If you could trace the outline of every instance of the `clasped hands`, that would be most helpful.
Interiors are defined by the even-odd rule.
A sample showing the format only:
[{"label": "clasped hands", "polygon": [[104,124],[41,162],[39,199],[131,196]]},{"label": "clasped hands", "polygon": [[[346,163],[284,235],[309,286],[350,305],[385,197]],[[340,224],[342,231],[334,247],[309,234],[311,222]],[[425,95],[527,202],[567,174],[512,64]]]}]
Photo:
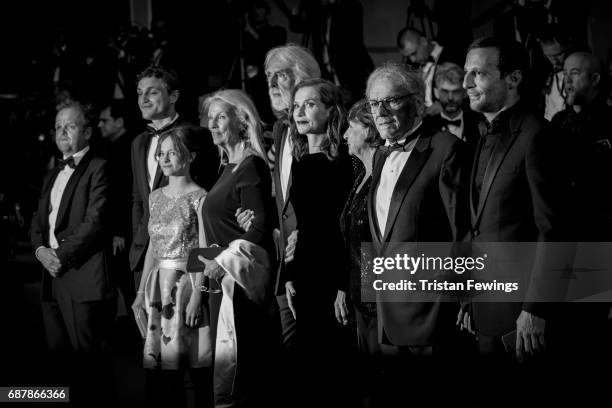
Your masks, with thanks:
[{"label": "clasped hands", "polygon": [[62,265],[54,249],[45,247],[38,250],[36,255],[38,259],[44,267],[50,274],[54,278],[58,276],[62,268]]}]

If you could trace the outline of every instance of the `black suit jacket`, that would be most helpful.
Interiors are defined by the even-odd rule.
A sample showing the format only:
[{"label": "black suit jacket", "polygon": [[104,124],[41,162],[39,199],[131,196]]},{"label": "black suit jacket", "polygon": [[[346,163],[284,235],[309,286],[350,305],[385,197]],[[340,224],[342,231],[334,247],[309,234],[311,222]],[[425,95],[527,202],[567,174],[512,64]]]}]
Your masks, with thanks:
[{"label": "black suit jacket", "polygon": [[[420,136],[403,169],[394,190],[390,204],[385,233],[381,235],[381,229],[377,222],[376,207],[376,194],[386,157],[380,149],[374,154],[372,182],[368,200],[369,219],[372,238],[377,256],[393,256],[385,252],[390,243],[409,242],[453,242],[464,229],[467,216],[467,206],[463,205],[466,187],[462,179],[465,160],[465,144],[452,134],[437,131],[424,123],[418,131]],[[406,292],[407,302],[394,302],[378,301],[379,341],[404,346],[417,346],[439,344],[454,327],[453,317],[456,317],[457,308],[455,304],[436,301],[430,302],[411,302],[408,297],[410,293]]]},{"label": "black suit jacket", "polygon": [[[567,224],[564,220],[564,192],[568,187],[559,158],[564,157],[558,150],[560,144],[545,130],[545,120],[531,113],[520,102],[507,111],[502,123],[503,128],[485,171],[478,203],[473,197],[475,186],[474,177],[478,156],[474,159],[470,181],[471,235],[472,242],[564,242],[567,238]],[[516,319],[522,309],[542,317],[546,317],[548,306],[545,302],[516,302],[512,303],[498,302],[472,303],[474,321],[479,332],[486,335],[499,336],[516,329]],[[531,295],[536,288],[563,289],[557,286],[561,281],[548,266],[555,259],[562,260],[547,247],[538,247],[527,259],[534,259],[528,271],[517,271],[517,281],[523,281],[524,289]]]},{"label": "black suit jacket", "polygon": [[[108,181],[106,169],[106,161],[95,157],[90,150],[81,160],[70,178],[62,195],[54,232],[59,245],[56,252],[62,266],[59,276],[53,279],[45,269],[42,279],[42,300],[52,300],[55,289],[67,292],[74,300],[80,302],[101,300],[114,296],[116,292],[107,268],[107,256],[105,251],[109,236],[104,227],[108,215]],[[31,227],[31,243],[34,250],[42,246],[49,247],[49,215],[51,190],[60,170],[59,167],[48,172],[44,178],[37,212],[33,217]]]},{"label": "black suit jacket", "polygon": [[147,155],[153,134],[160,134],[167,130],[181,126],[195,127],[200,134],[198,138],[200,146],[195,159],[191,166],[190,172],[194,181],[206,190],[210,190],[218,178],[219,166],[219,159],[218,150],[214,145],[209,131],[203,128],[184,121],[176,120],[176,121],[157,131],[151,128],[137,136],[132,143],[131,154],[131,161],[133,177],[132,196],[132,243],[129,256],[131,269],[136,272],[142,268],[149,239],[148,229],[149,211],[149,195],[151,191],[167,185],[168,179],[163,174],[158,164],[152,189],[150,190],[147,178]]},{"label": "black suit jacket", "polygon": [[274,168],[273,180],[275,187],[275,199],[278,218],[278,223],[280,234],[278,253],[279,263],[275,285],[275,293],[278,295],[284,293],[284,285],[286,278],[284,271],[285,267],[284,259],[288,236],[296,229],[297,221],[293,207],[289,199],[290,195],[292,179],[290,174],[287,190],[287,196],[283,197],[281,180],[282,154],[285,145],[289,136],[287,131],[289,127],[289,123],[287,119],[279,119],[274,123],[273,132],[274,144],[276,155],[276,164]]}]

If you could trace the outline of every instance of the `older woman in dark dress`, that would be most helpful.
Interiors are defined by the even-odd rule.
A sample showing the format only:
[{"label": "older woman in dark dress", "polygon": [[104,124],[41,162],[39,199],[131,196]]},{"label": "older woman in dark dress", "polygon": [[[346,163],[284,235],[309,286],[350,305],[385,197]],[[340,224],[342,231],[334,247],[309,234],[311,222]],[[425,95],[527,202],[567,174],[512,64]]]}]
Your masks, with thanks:
[{"label": "older woman in dark dress", "polygon": [[359,371],[354,373],[361,381],[360,394],[365,397],[370,397],[375,378],[374,357],[379,354],[379,345],[377,337],[376,303],[362,300],[363,288],[371,287],[372,277],[366,266],[362,264],[362,244],[372,241],[368,217],[367,199],[372,177],[372,162],[376,148],[384,143],[377,131],[366,101],[362,99],[350,108],[348,115],[349,126],[343,137],[347,141],[349,154],[359,159],[362,166],[350,192],[340,219],[340,223],[346,247],[345,257],[346,261],[345,274],[337,294],[335,304],[335,312],[338,322],[346,325],[352,319],[348,318],[354,313],[359,354],[359,360],[354,366]]},{"label": "older woman in dark dress", "polygon": [[[224,249],[212,262],[201,258],[206,265],[204,274],[220,284],[222,291],[221,303],[211,307],[214,319],[215,306],[219,307],[215,349],[214,372],[215,406],[254,406],[270,402],[270,395],[266,390],[273,385],[272,380],[267,374],[276,347],[280,341],[280,332],[276,331],[272,289],[273,279],[272,254],[274,250],[272,238],[273,201],[271,195],[271,179],[262,144],[260,118],[251,100],[244,92],[237,90],[222,90],[205,99],[203,108],[214,143],[218,146],[224,165],[222,173],[216,183],[209,192],[202,208],[202,216],[207,247],[216,244]],[[241,208],[249,208],[256,212],[251,227],[245,232],[237,222],[235,214]],[[218,299],[221,295],[210,294],[211,300]]]},{"label": "older woman in dark dress", "polygon": [[384,143],[377,131],[366,102],[362,100],[353,105],[348,114],[349,127],[344,135],[350,154],[359,159],[363,166],[354,183],[341,216],[341,226],[346,247],[347,265],[344,286],[349,290],[338,290],[335,305],[336,319],[341,323],[346,322],[352,311],[347,307],[347,297],[354,307],[360,350],[371,354],[377,349],[376,330],[376,302],[362,302],[362,285],[367,286],[371,283],[371,276],[366,275],[366,269],[361,266],[361,244],[372,241],[368,218],[367,197],[371,182],[372,162],[376,148]]}]

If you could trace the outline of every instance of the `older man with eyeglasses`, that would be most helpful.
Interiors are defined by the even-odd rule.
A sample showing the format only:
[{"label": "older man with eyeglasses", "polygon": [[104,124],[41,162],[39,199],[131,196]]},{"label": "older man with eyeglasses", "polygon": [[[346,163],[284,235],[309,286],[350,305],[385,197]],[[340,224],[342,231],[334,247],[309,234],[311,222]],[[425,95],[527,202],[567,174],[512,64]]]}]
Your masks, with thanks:
[{"label": "older man with eyeglasses", "polygon": [[[449,133],[435,130],[422,121],[425,110],[423,82],[419,74],[395,63],[388,63],[374,70],[368,80],[366,93],[372,115],[379,133],[386,142],[375,154],[368,209],[375,256],[393,256],[391,249],[397,249],[394,243],[454,242],[465,227],[468,217],[462,173],[465,163],[465,143]],[[412,291],[404,291],[401,300],[396,293],[377,292],[377,305],[379,320],[378,338],[384,353],[400,357],[390,359],[394,365],[388,372],[392,374],[383,382],[392,388],[396,382],[399,387],[403,382],[419,389],[414,383],[415,378],[431,378],[423,371],[435,370],[439,361],[456,337],[455,321],[458,309],[458,303],[442,302],[440,295],[434,295],[429,302],[415,301]],[[392,406],[397,401],[390,401],[386,406]],[[420,394],[432,396],[422,390]],[[411,373],[420,373],[413,377]]]}]

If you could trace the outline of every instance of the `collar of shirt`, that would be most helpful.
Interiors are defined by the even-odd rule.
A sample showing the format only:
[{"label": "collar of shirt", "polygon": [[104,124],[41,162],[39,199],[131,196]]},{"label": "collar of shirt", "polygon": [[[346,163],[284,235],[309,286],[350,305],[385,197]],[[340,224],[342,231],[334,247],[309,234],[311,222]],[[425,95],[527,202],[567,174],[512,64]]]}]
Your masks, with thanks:
[{"label": "collar of shirt", "polygon": [[[76,167],[80,162],[80,161],[89,150],[90,148],[91,147],[87,146],[86,147],[72,155]],[[64,156],[63,158],[64,160],[70,157],[71,156]]]},{"label": "collar of shirt", "polygon": [[438,59],[444,48],[435,41],[432,41],[432,44],[434,44],[434,47],[430,55],[433,59],[436,63]]},{"label": "collar of shirt", "polygon": [[496,115],[492,120],[486,120],[487,129],[491,130],[498,126],[505,118],[509,116],[512,111],[520,104],[520,100],[513,104],[508,106],[503,107]]},{"label": "collar of shirt", "polygon": [[400,138],[395,140],[393,142],[388,139],[386,140],[385,145],[385,146],[389,146],[392,144],[398,144],[403,145],[405,144],[407,139],[419,129],[422,124],[422,121],[420,121],[415,125],[414,125],[412,129],[406,133]]},{"label": "collar of shirt", "polygon": [[158,127],[152,122],[147,125],[150,128],[156,133],[159,133],[173,124],[178,120],[179,116],[178,111],[171,120],[167,123],[160,127]]},{"label": "collar of shirt", "polygon": [[440,116],[444,119],[449,120],[447,121],[461,120],[463,123],[463,118],[464,114],[462,109],[459,114],[459,115],[454,118],[451,118],[446,115],[443,111],[440,112]]}]

